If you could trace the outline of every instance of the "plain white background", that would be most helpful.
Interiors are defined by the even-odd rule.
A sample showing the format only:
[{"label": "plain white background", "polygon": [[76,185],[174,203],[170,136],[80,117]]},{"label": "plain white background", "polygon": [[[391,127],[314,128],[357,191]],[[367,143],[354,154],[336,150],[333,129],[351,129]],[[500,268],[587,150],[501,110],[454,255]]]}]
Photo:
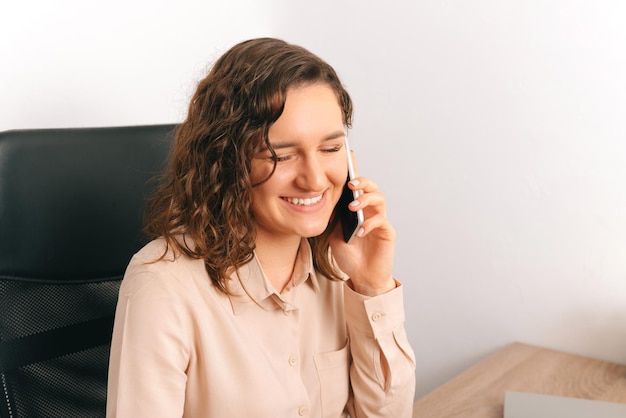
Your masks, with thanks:
[{"label": "plain white background", "polygon": [[140,1],[34,0],[0,5],[0,129],[129,125],[180,122],[184,117],[189,97],[211,62],[234,43],[255,36],[277,36],[307,47],[334,65],[356,102],[353,143],[362,173],[376,180],[388,197],[389,214],[399,233],[395,274],[404,282],[408,333],[417,355],[417,396],[423,395],[487,355],[515,340],[605,359],[626,363],[626,76],[626,4],[617,0],[507,0],[339,1],[236,0],[231,2],[173,1]]}]

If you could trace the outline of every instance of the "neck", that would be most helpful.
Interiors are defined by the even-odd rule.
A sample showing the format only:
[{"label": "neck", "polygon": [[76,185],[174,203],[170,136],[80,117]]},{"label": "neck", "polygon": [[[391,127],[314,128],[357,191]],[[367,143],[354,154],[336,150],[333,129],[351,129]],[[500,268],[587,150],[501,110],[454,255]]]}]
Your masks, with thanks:
[{"label": "neck", "polygon": [[296,259],[301,240],[299,237],[282,240],[277,240],[273,238],[270,240],[265,240],[263,236],[259,235],[256,240],[256,246],[255,253],[262,267],[264,272],[276,290],[281,293],[286,289],[292,277]]}]

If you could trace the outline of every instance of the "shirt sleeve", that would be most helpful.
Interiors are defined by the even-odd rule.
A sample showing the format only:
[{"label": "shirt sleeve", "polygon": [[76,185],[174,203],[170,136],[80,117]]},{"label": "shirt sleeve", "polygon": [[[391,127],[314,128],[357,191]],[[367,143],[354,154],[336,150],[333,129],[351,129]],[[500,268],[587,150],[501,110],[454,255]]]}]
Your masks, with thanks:
[{"label": "shirt sleeve", "polygon": [[180,301],[177,300],[168,280],[164,280],[157,273],[143,270],[126,276],[122,283],[117,307],[111,349],[107,403],[107,418],[120,417],[182,417],[184,411],[186,376],[185,372],[189,356],[189,343],[185,340],[189,334],[184,323]]},{"label": "shirt sleeve", "polygon": [[344,299],[352,360],[350,375],[352,394],[348,404],[348,412],[352,418],[370,418],[381,417],[408,418],[412,417],[415,387],[415,360],[414,353],[409,343],[404,326],[404,315],[402,287],[399,283],[395,290],[373,297],[362,296],[346,285]]}]

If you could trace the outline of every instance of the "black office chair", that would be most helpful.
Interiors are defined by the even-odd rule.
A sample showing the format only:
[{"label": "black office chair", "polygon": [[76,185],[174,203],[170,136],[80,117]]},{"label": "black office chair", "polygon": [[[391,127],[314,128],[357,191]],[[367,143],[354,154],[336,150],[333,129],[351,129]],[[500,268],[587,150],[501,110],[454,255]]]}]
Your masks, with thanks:
[{"label": "black office chair", "polygon": [[87,128],[7,131],[0,134],[0,418],[103,417],[105,413],[108,362],[113,319],[120,281],[130,257],[147,241],[141,231],[145,199],[155,185],[149,180],[164,167],[173,135],[174,125],[107,128]]}]

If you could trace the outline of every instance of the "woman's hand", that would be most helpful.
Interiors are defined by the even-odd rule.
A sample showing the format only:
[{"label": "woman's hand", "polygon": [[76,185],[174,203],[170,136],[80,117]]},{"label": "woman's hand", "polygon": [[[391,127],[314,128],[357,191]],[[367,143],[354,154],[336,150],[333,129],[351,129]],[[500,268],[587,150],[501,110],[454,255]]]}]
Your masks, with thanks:
[{"label": "woman's hand", "polygon": [[354,290],[362,295],[373,296],[388,292],[396,287],[396,283],[392,276],[396,233],[386,216],[386,201],[375,183],[364,177],[357,177],[349,183],[350,190],[363,190],[363,195],[349,205],[350,210],[355,211],[363,209],[365,221],[357,235],[349,244],[345,243],[339,221],[329,239],[333,255],[340,269],[350,277],[351,284]]}]

